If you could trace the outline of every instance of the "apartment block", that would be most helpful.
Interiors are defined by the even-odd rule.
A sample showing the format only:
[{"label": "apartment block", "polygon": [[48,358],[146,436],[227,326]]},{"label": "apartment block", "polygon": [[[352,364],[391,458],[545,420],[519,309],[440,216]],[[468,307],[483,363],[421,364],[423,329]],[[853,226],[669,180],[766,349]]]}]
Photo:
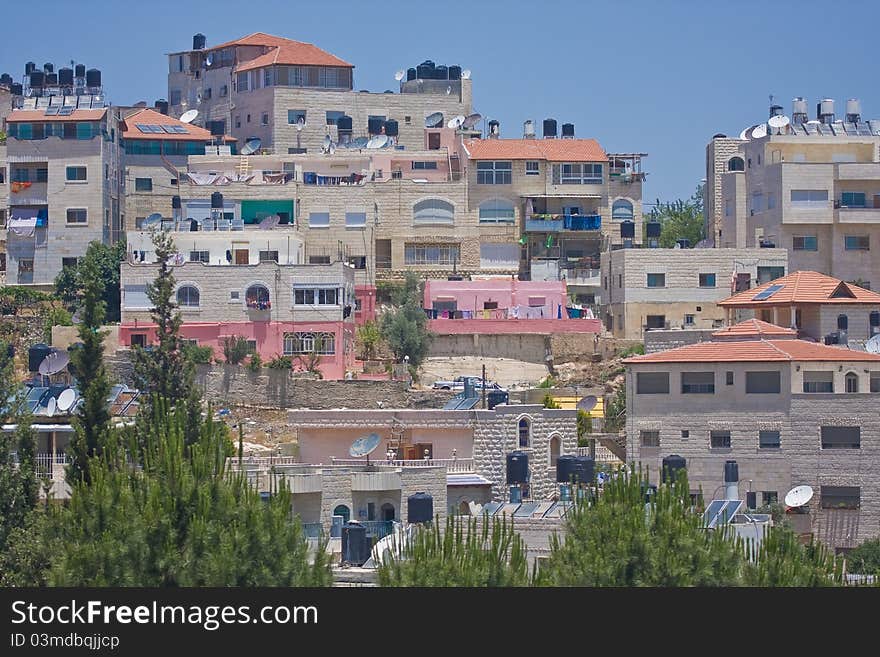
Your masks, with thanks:
[{"label": "apartment block", "polygon": [[620,339],[643,340],[645,331],[670,328],[701,329],[719,328],[725,325],[726,313],[718,304],[737,290],[745,290],[785,275],[788,269],[788,252],[781,248],[706,249],[654,248],[623,248],[604,251],[601,256],[602,304],[599,314],[607,330]]},{"label": "apartment block", "polygon": [[725,460],[736,460],[739,468],[739,496],[751,507],[782,501],[787,491],[798,485],[810,485],[815,492],[803,528],[834,548],[847,549],[877,535],[880,518],[880,480],[871,465],[880,455],[880,426],[876,411],[880,386],[880,355],[798,340],[793,331],[754,320],[717,333],[711,341],[627,359],[627,458],[647,468],[652,479],[657,480],[663,458],[675,454],[685,458],[692,493],[701,492],[706,501],[720,497]]}]

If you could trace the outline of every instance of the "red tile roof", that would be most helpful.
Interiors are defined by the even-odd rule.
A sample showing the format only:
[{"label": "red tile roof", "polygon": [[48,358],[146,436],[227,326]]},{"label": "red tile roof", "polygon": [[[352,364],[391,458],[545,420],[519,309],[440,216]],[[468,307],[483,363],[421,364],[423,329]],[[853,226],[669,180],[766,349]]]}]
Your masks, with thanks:
[{"label": "red tile roof", "polygon": [[[865,304],[880,305],[880,295],[852,284],[814,271],[798,271],[749,290],[741,292],[719,302],[718,305],[724,307],[753,307],[783,305],[821,303],[850,304]],[[783,287],[764,300],[755,301],[754,297],[772,285],[782,285]]]},{"label": "red tile roof", "polygon": [[797,336],[797,331],[794,329],[782,327],[757,319],[750,319],[712,333],[713,338],[718,339],[723,339],[768,336],[774,337]]},{"label": "red tile roof", "polygon": [[[144,108],[126,116],[123,121],[123,129],[122,138],[127,139],[194,141],[208,142],[214,138],[208,130],[191,124],[184,123],[177,119],[148,108]],[[181,126],[188,132],[184,133],[143,133],[136,126],[137,124],[152,125],[170,125]],[[234,138],[226,136],[223,141],[235,141]]]},{"label": "red tile roof", "polygon": [[242,62],[236,67],[236,71],[244,71],[275,64],[288,65],[325,66],[354,68],[353,65],[309,43],[300,42],[259,32],[238,39],[211,47],[206,50],[213,51],[234,46],[260,46],[270,49],[265,53],[247,62]]},{"label": "red tile roof", "polygon": [[493,160],[497,159],[522,160],[542,160],[556,162],[607,162],[608,155],[596,140],[589,139],[475,139],[465,141],[464,146],[471,160]]},{"label": "red tile roof", "polygon": [[663,363],[754,362],[829,361],[865,362],[863,361],[880,362],[880,354],[874,354],[794,339],[773,340],[714,341],[698,343],[660,352],[624,359],[625,364]]},{"label": "red tile roof", "polygon": [[31,110],[17,110],[10,112],[6,118],[7,123],[16,122],[58,122],[81,121],[94,121],[101,120],[107,112],[106,108],[98,109],[77,109],[68,115],[45,115],[45,109]]}]

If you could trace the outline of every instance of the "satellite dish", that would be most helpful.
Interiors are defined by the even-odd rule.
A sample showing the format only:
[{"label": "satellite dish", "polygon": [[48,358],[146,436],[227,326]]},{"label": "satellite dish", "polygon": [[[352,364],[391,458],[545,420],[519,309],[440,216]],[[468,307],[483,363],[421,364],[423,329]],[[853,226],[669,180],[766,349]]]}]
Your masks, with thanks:
[{"label": "satellite dish", "polygon": [[880,353],[880,334],[878,334],[869,339],[865,344],[865,348],[868,353],[873,353],[877,354]]},{"label": "satellite dish", "polygon": [[404,77],[405,75],[405,71],[403,70],[398,70],[395,74],[395,76],[394,76],[397,81],[401,81]]},{"label": "satellite dish", "polygon": [[305,125],[305,121],[303,117],[300,117],[297,121],[295,125],[297,131],[299,132],[303,129]]},{"label": "satellite dish", "polygon": [[755,139],[764,138],[767,134],[767,128],[766,124],[759,124],[753,129],[751,134],[751,138]]},{"label": "satellite dish", "polygon": [[81,315],[81,308],[77,308],[77,309],[73,314],[71,318],[71,320],[73,324],[80,324],[82,320]]},{"label": "satellite dish", "polygon": [[198,115],[198,110],[192,109],[187,111],[182,114],[179,120],[183,123],[187,123],[188,124],[192,122]]},{"label": "satellite dish", "polygon": [[442,112],[436,112],[429,115],[425,118],[425,128],[432,128],[437,127],[442,124],[443,116]]},{"label": "satellite dish", "polygon": [[142,100],[134,104],[134,107],[140,108],[144,108],[147,107],[147,102]]},{"label": "satellite dish", "polygon": [[47,416],[54,416],[56,412],[57,406],[57,402],[55,396],[50,397],[47,403]]},{"label": "satellite dish", "polygon": [[353,148],[361,149],[366,148],[369,142],[369,138],[365,137],[359,137],[354,139],[351,143]]},{"label": "satellite dish", "polygon": [[577,402],[576,407],[578,410],[589,411],[593,409],[597,405],[598,401],[597,396],[590,395],[583,398]]},{"label": "satellite dish", "polygon": [[248,138],[245,144],[242,148],[240,152],[241,155],[251,155],[256,153],[260,149],[261,145],[261,139],[258,137],[252,137]]},{"label": "satellite dish", "polygon": [[153,213],[145,218],[142,224],[142,228],[148,229],[161,224],[162,218],[161,213]]},{"label": "satellite dish", "polygon": [[335,153],[336,149],[336,145],[335,143],[331,141],[330,145],[327,150],[328,155],[332,155]]},{"label": "satellite dish", "polygon": [[449,85],[446,90],[446,94],[449,95],[452,93],[452,89],[451,85]]},{"label": "satellite dish", "polygon": [[379,149],[387,146],[389,142],[389,138],[385,135],[376,135],[368,140],[366,147],[368,149]]},{"label": "satellite dish", "polygon": [[381,440],[379,435],[375,433],[370,433],[369,435],[358,438],[352,443],[349,449],[349,454],[353,457],[358,457],[367,456],[377,448]]},{"label": "satellite dish", "polygon": [[208,53],[206,57],[206,64],[207,66],[211,66],[213,60],[212,58],[212,54],[210,53]]},{"label": "satellite dish", "polygon": [[784,499],[785,505],[791,508],[795,508],[803,506],[808,503],[813,496],[814,492],[812,488],[808,485],[801,485],[790,490],[786,495]]},{"label": "satellite dish", "polygon": [[701,240],[696,244],[694,248],[699,249],[712,248],[712,243],[710,239],[706,238],[706,239]]},{"label": "satellite dish", "polygon": [[332,144],[332,140],[330,136],[331,135],[325,135],[322,145],[322,152],[328,152],[330,147]]},{"label": "satellite dish", "polygon": [[461,79],[470,79],[471,77],[471,70],[469,69],[464,69],[461,73]]},{"label": "satellite dish", "polygon": [[457,129],[461,127],[466,117],[463,115],[457,115],[450,120],[447,124],[447,127],[453,129]]},{"label": "satellite dish", "polygon": [[772,128],[776,129],[780,129],[785,127],[789,125],[790,121],[788,117],[784,115],[775,115],[770,117],[768,121],[768,125]]},{"label": "satellite dish", "polygon": [[38,370],[41,375],[46,376],[52,375],[64,370],[70,361],[69,353],[65,351],[53,351],[48,354],[39,365]]},{"label": "satellite dish", "polygon": [[57,406],[58,410],[65,412],[69,411],[73,406],[76,400],[76,391],[71,388],[67,388],[61,392],[57,399]]},{"label": "satellite dish", "polygon": [[468,129],[472,128],[482,119],[482,115],[478,113],[474,113],[466,117],[462,123],[462,128]]}]

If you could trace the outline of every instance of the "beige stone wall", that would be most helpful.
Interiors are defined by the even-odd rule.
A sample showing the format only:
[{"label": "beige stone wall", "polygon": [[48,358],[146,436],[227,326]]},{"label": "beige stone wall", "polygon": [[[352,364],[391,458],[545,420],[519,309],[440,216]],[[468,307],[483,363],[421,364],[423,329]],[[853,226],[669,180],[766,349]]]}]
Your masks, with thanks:
[{"label": "beige stone wall", "polygon": [[706,235],[713,240],[715,245],[723,244],[718,234],[722,231],[724,211],[724,203],[722,193],[722,175],[729,170],[727,166],[729,159],[738,154],[738,150],[745,141],[733,138],[717,137],[708,143],[706,149],[706,187],[704,195],[704,210],[706,218]]}]

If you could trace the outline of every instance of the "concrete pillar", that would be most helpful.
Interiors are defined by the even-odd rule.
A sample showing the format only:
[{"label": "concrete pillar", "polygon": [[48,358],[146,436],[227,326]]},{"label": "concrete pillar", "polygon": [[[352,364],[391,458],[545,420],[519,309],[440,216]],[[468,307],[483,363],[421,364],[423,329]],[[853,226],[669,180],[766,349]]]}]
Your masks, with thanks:
[{"label": "concrete pillar", "polygon": [[791,315],[790,320],[790,328],[797,330],[799,328],[797,325],[796,310],[795,306],[791,306],[790,311]]},{"label": "concrete pillar", "polygon": [[773,324],[778,326],[779,324],[779,307],[775,305],[772,309],[772,322]]}]

